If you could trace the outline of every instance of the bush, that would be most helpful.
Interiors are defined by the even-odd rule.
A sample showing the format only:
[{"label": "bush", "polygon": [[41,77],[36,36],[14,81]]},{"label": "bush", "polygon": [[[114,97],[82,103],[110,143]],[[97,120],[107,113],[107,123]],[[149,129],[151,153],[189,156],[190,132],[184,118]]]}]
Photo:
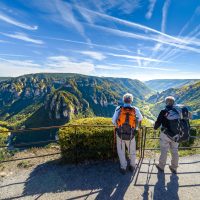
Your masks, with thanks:
[{"label": "bush", "polygon": [[[75,120],[66,125],[74,125],[72,124],[81,125],[86,125],[84,126],[76,126],[76,130],[73,126],[63,128],[59,130],[59,138],[61,149],[62,156],[66,162],[74,162],[79,161],[77,162],[88,160],[101,160],[108,159],[112,158],[113,154],[113,132],[114,130],[112,126],[111,119],[107,118],[98,117],[96,118],[87,118]],[[90,125],[108,125],[112,127],[90,127]]]},{"label": "bush", "polygon": [[0,128],[0,147],[1,145],[0,152],[0,161],[1,161],[9,157],[9,155],[10,155],[8,150],[5,148],[7,147],[3,148],[4,145],[5,147],[10,133],[6,131],[8,131],[8,130],[7,128],[1,127]]},{"label": "bush", "polygon": [[[117,156],[116,149],[116,145],[113,146],[114,138],[114,129],[112,126],[111,119],[109,118],[97,117],[95,118],[85,118],[72,121],[66,125],[72,125],[76,124],[76,134],[75,131],[75,127],[69,126],[71,127],[66,127],[59,130],[59,138],[62,156],[66,162],[74,162],[79,161],[77,162],[88,160],[100,160],[109,159]],[[150,126],[152,124],[146,119],[144,119],[142,125]],[[88,127],[91,125],[108,125],[112,127],[90,127]],[[138,134],[136,134],[136,143],[138,148],[140,142],[138,140]],[[86,125],[80,127],[77,125]]]},{"label": "bush", "polygon": [[9,130],[8,129],[3,127],[0,127],[0,146],[4,146],[6,143],[9,136],[9,132],[5,132]]}]

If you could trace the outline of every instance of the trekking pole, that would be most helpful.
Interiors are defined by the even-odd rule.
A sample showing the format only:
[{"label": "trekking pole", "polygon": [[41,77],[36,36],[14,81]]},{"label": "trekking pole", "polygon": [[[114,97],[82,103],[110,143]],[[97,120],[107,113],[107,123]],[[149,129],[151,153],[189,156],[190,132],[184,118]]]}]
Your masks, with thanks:
[{"label": "trekking pole", "polygon": [[113,135],[114,133],[113,138],[113,160],[114,162],[115,151],[116,137],[116,127],[114,127]]},{"label": "trekking pole", "polygon": [[138,135],[137,148],[138,149],[140,150],[141,146],[140,148],[141,135],[141,132],[139,127],[138,129]]},{"label": "trekking pole", "polygon": [[[153,156],[154,160],[153,161],[153,166],[155,164],[156,158],[156,151],[153,151]],[[156,130],[153,130],[154,140],[156,139],[157,135],[155,134],[157,134]]]}]

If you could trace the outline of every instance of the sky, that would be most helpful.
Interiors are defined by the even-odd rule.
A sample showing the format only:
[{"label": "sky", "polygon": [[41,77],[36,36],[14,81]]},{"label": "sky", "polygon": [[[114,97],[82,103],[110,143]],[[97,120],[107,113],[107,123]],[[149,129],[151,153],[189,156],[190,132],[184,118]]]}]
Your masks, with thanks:
[{"label": "sky", "polygon": [[92,0],[0,0],[0,77],[14,77],[26,74],[46,72],[55,73],[77,73],[96,76],[123,77],[142,80],[163,79],[200,79],[200,1],[196,0]]}]

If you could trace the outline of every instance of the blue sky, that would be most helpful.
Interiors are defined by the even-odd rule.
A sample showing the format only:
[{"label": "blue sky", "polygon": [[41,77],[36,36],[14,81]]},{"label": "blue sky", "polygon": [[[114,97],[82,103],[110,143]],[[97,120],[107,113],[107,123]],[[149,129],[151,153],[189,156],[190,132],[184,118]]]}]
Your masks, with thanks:
[{"label": "blue sky", "polygon": [[126,77],[134,79],[145,80],[167,78],[200,78],[200,0],[194,0],[190,1],[186,0],[96,0],[68,0],[64,1],[58,0],[0,0],[0,76],[17,76],[25,74],[42,72],[77,73],[99,76]]}]

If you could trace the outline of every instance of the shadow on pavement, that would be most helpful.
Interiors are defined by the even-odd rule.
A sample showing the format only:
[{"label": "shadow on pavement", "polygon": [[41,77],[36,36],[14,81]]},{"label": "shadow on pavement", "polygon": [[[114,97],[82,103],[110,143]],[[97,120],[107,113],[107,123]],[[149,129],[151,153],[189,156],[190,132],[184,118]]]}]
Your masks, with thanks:
[{"label": "shadow on pavement", "polygon": [[71,191],[77,191],[80,190],[89,192],[87,195],[77,194],[77,196],[72,198],[66,197],[66,199],[77,199],[81,197],[87,197],[93,194],[97,193],[96,199],[102,200],[103,199],[123,199],[128,187],[131,183],[133,178],[133,173],[127,171],[126,175],[121,175],[119,172],[119,168],[117,163],[109,162],[99,163],[95,164],[81,165],[76,166],[72,165],[60,165],[54,161],[52,161],[47,163],[37,166],[31,173],[24,186],[23,196],[36,195],[41,195],[45,193],[55,193]]},{"label": "shadow on pavement", "polygon": [[[179,186],[178,179],[179,179],[177,175],[171,173],[170,180],[165,187],[165,173],[161,172],[158,172],[157,175],[157,181],[154,187],[153,197],[151,197],[151,199],[156,200],[179,200],[178,191]],[[143,200],[147,200],[150,198],[149,195],[148,190],[149,192],[149,186],[147,183],[144,187]]]},{"label": "shadow on pavement", "polygon": [[[178,192],[179,186],[178,180],[179,180],[178,176],[175,174],[169,173],[159,172],[161,171],[153,172],[153,170],[155,162],[151,163],[151,160],[149,160],[148,166],[147,171],[140,171],[140,173],[145,175],[146,173],[146,182],[147,183],[143,184],[144,188],[144,191],[142,195],[143,199],[143,200],[147,200],[151,199],[156,200],[179,200]],[[154,184],[150,184],[150,180],[152,175],[156,175],[155,174],[157,175],[157,181],[154,186]],[[165,175],[169,175],[170,174],[170,181],[168,182],[166,186],[165,185]],[[137,186],[142,186],[142,184],[137,184]],[[153,191],[149,189],[151,188],[149,187],[153,187]],[[181,173],[184,174],[184,173],[185,172]]]}]

